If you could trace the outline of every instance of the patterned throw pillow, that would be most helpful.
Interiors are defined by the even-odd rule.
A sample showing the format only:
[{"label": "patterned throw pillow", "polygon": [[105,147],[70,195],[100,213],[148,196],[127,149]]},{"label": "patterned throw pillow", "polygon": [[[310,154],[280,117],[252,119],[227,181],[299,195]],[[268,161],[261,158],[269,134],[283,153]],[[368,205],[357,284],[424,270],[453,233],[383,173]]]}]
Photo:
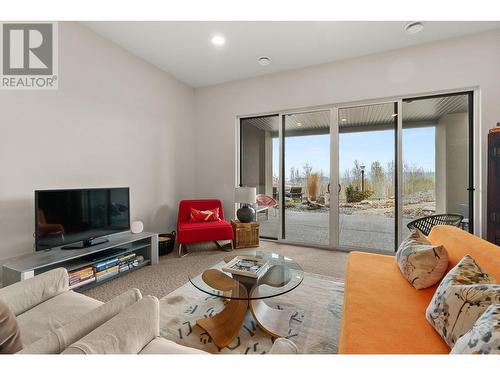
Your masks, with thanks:
[{"label": "patterned throw pillow", "polygon": [[450,354],[500,354],[500,304],[496,304],[490,306],[476,322],[470,331],[458,339]]},{"label": "patterned throw pillow", "polygon": [[421,289],[429,287],[439,282],[447,270],[448,262],[448,255],[446,249],[442,246],[438,246],[432,245],[422,233],[418,229],[414,229],[410,235],[402,242],[396,254],[396,261],[404,277],[417,289]]},{"label": "patterned throw pillow", "polygon": [[478,319],[491,304],[500,304],[500,286],[492,277],[485,273],[481,269],[470,256],[466,255],[443,279],[435,293],[426,311],[426,318],[452,349],[460,337],[470,330]]},{"label": "patterned throw pillow", "polygon": [[219,208],[216,208],[208,210],[198,210],[191,207],[190,210],[190,221],[193,222],[219,221],[221,220],[219,216]]}]

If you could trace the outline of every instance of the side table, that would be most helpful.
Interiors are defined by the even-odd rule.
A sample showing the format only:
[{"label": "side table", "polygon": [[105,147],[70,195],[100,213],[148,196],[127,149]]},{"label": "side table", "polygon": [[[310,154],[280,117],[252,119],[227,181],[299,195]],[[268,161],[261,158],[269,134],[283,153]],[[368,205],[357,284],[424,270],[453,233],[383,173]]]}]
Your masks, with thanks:
[{"label": "side table", "polygon": [[234,242],[234,248],[236,249],[252,247],[259,247],[259,223],[255,222],[246,223],[242,223],[237,220],[232,220],[231,223],[233,229],[234,237],[233,244]]}]

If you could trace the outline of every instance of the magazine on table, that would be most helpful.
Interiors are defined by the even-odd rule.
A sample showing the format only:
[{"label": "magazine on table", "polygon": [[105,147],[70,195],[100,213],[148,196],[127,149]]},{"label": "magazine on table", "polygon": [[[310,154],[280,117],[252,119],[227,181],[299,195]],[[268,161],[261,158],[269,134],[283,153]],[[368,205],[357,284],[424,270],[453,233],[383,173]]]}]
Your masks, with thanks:
[{"label": "magazine on table", "polygon": [[248,256],[237,256],[227,264],[222,270],[229,273],[248,277],[257,278],[267,269],[267,262],[261,258],[257,258]]}]

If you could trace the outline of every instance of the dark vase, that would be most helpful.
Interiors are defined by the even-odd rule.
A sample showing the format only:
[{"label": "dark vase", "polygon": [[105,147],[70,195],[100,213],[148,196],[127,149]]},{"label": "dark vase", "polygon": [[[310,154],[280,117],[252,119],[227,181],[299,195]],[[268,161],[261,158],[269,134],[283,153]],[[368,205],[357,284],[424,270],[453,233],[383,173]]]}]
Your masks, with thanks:
[{"label": "dark vase", "polygon": [[243,206],[237,210],[237,216],[238,220],[242,223],[248,223],[253,221],[255,216],[255,209],[247,205],[245,205]]}]

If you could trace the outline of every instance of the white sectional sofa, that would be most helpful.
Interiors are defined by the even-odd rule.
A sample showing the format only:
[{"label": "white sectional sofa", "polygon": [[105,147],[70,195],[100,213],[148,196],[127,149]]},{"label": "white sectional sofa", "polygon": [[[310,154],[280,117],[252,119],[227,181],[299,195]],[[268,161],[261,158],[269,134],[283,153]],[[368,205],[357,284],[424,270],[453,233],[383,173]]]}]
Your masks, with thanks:
[{"label": "white sectional sofa", "polygon": [[[0,299],[5,302],[16,317],[21,333],[23,348],[18,354],[208,354],[200,350],[183,346],[161,337],[159,333],[159,300],[155,297],[149,296],[143,297],[138,289],[132,289],[118,296],[106,303],[101,302],[73,291],[69,290],[67,269],[58,268],[6,287],[0,290]],[[284,339],[278,339],[270,352],[276,354],[297,354],[297,349],[291,341]]]}]

